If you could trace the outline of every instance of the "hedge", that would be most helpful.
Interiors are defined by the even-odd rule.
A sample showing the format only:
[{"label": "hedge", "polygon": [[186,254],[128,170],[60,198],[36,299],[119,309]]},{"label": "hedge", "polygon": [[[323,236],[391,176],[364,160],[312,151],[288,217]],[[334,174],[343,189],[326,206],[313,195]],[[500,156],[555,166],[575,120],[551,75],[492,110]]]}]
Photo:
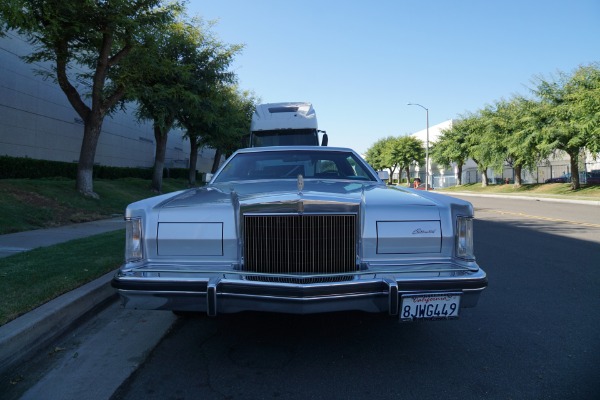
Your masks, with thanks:
[{"label": "hedge", "polygon": [[[0,156],[0,179],[28,179],[51,178],[59,177],[71,179],[76,179],[77,171],[77,164],[75,163],[44,160],[5,156]],[[95,165],[93,171],[93,179],[112,179],[129,178],[152,179],[152,168],[138,168],[116,167],[99,165]],[[188,169],[182,168],[170,168],[163,171],[163,176],[176,179],[188,179]]]}]

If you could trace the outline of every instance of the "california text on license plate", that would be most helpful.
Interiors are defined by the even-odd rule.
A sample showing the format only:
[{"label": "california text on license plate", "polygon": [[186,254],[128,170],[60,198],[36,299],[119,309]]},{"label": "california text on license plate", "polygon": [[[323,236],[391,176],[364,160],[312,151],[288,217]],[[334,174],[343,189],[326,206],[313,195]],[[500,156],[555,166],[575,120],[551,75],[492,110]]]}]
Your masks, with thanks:
[{"label": "california text on license plate", "polygon": [[443,319],[458,318],[460,305],[461,293],[435,293],[433,294],[412,294],[402,295],[402,300],[400,314],[400,318],[402,321]]}]

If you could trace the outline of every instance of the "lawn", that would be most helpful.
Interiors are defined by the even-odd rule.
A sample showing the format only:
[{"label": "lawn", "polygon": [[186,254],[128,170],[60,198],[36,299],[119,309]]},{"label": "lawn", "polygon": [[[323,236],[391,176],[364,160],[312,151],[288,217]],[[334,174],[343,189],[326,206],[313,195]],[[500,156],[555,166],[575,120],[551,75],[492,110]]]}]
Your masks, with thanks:
[{"label": "lawn", "polygon": [[[75,181],[67,179],[1,179],[0,184],[0,234],[12,233],[28,230],[60,226],[69,224],[96,220],[122,214],[129,203],[156,195],[149,188],[151,182],[141,179],[98,180],[94,181],[94,189],[101,198],[95,199],[83,196],[75,188]],[[163,183],[163,192],[170,192],[187,188],[187,182],[183,180],[165,179]]]},{"label": "lawn", "polygon": [[[99,277],[117,268],[123,262],[124,231],[120,230],[91,237],[42,248],[0,259],[0,291],[2,298],[0,305],[0,326],[44,303]],[[66,179],[48,179],[22,180],[2,179],[0,183],[0,234],[58,226],[101,219],[122,214],[129,203],[156,195],[149,188],[151,182],[139,179],[99,180],[94,182],[94,188],[101,198],[95,199],[85,197],[75,190],[75,181]],[[187,188],[187,181],[166,179],[163,184],[163,192],[172,192]]]},{"label": "lawn", "polygon": [[0,293],[2,293],[2,302],[0,302],[0,326],[44,303],[116,269],[123,262],[124,236],[124,230],[111,232],[48,247],[41,248],[0,259]]}]

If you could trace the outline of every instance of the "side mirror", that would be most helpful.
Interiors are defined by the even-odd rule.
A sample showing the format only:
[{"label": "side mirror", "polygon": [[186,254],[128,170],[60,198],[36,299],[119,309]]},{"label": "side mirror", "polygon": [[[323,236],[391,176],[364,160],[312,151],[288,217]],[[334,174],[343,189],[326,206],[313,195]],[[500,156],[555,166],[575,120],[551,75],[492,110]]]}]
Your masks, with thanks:
[{"label": "side mirror", "polygon": [[206,173],[204,176],[204,182],[207,183],[213,178],[213,174],[211,173]]},{"label": "side mirror", "polygon": [[382,171],[377,171],[377,173],[380,179],[385,180],[389,180],[389,171],[381,170]]},{"label": "side mirror", "polygon": [[328,144],[328,137],[326,131],[318,131],[323,133],[322,137],[321,146],[327,146]]}]

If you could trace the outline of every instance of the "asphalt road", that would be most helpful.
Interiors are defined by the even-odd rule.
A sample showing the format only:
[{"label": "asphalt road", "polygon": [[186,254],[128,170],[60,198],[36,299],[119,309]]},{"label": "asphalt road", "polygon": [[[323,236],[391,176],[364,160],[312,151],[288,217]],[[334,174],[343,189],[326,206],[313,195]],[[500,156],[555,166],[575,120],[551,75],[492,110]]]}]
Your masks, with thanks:
[{"label": "asphalt road", "polygon": [[146,361],[118,391],[112,399],[491,399],[599,399],[600,392],[600,207],[541,202],[468,197],[476,208],[475,243],[478,261],[488,274],[490,283],[476,308],[463,310],[460,320],[404,324],[383,316],[356,313],[298,316],[249,313],[223,316],[215,319],[200,316],[179,319]]}]

